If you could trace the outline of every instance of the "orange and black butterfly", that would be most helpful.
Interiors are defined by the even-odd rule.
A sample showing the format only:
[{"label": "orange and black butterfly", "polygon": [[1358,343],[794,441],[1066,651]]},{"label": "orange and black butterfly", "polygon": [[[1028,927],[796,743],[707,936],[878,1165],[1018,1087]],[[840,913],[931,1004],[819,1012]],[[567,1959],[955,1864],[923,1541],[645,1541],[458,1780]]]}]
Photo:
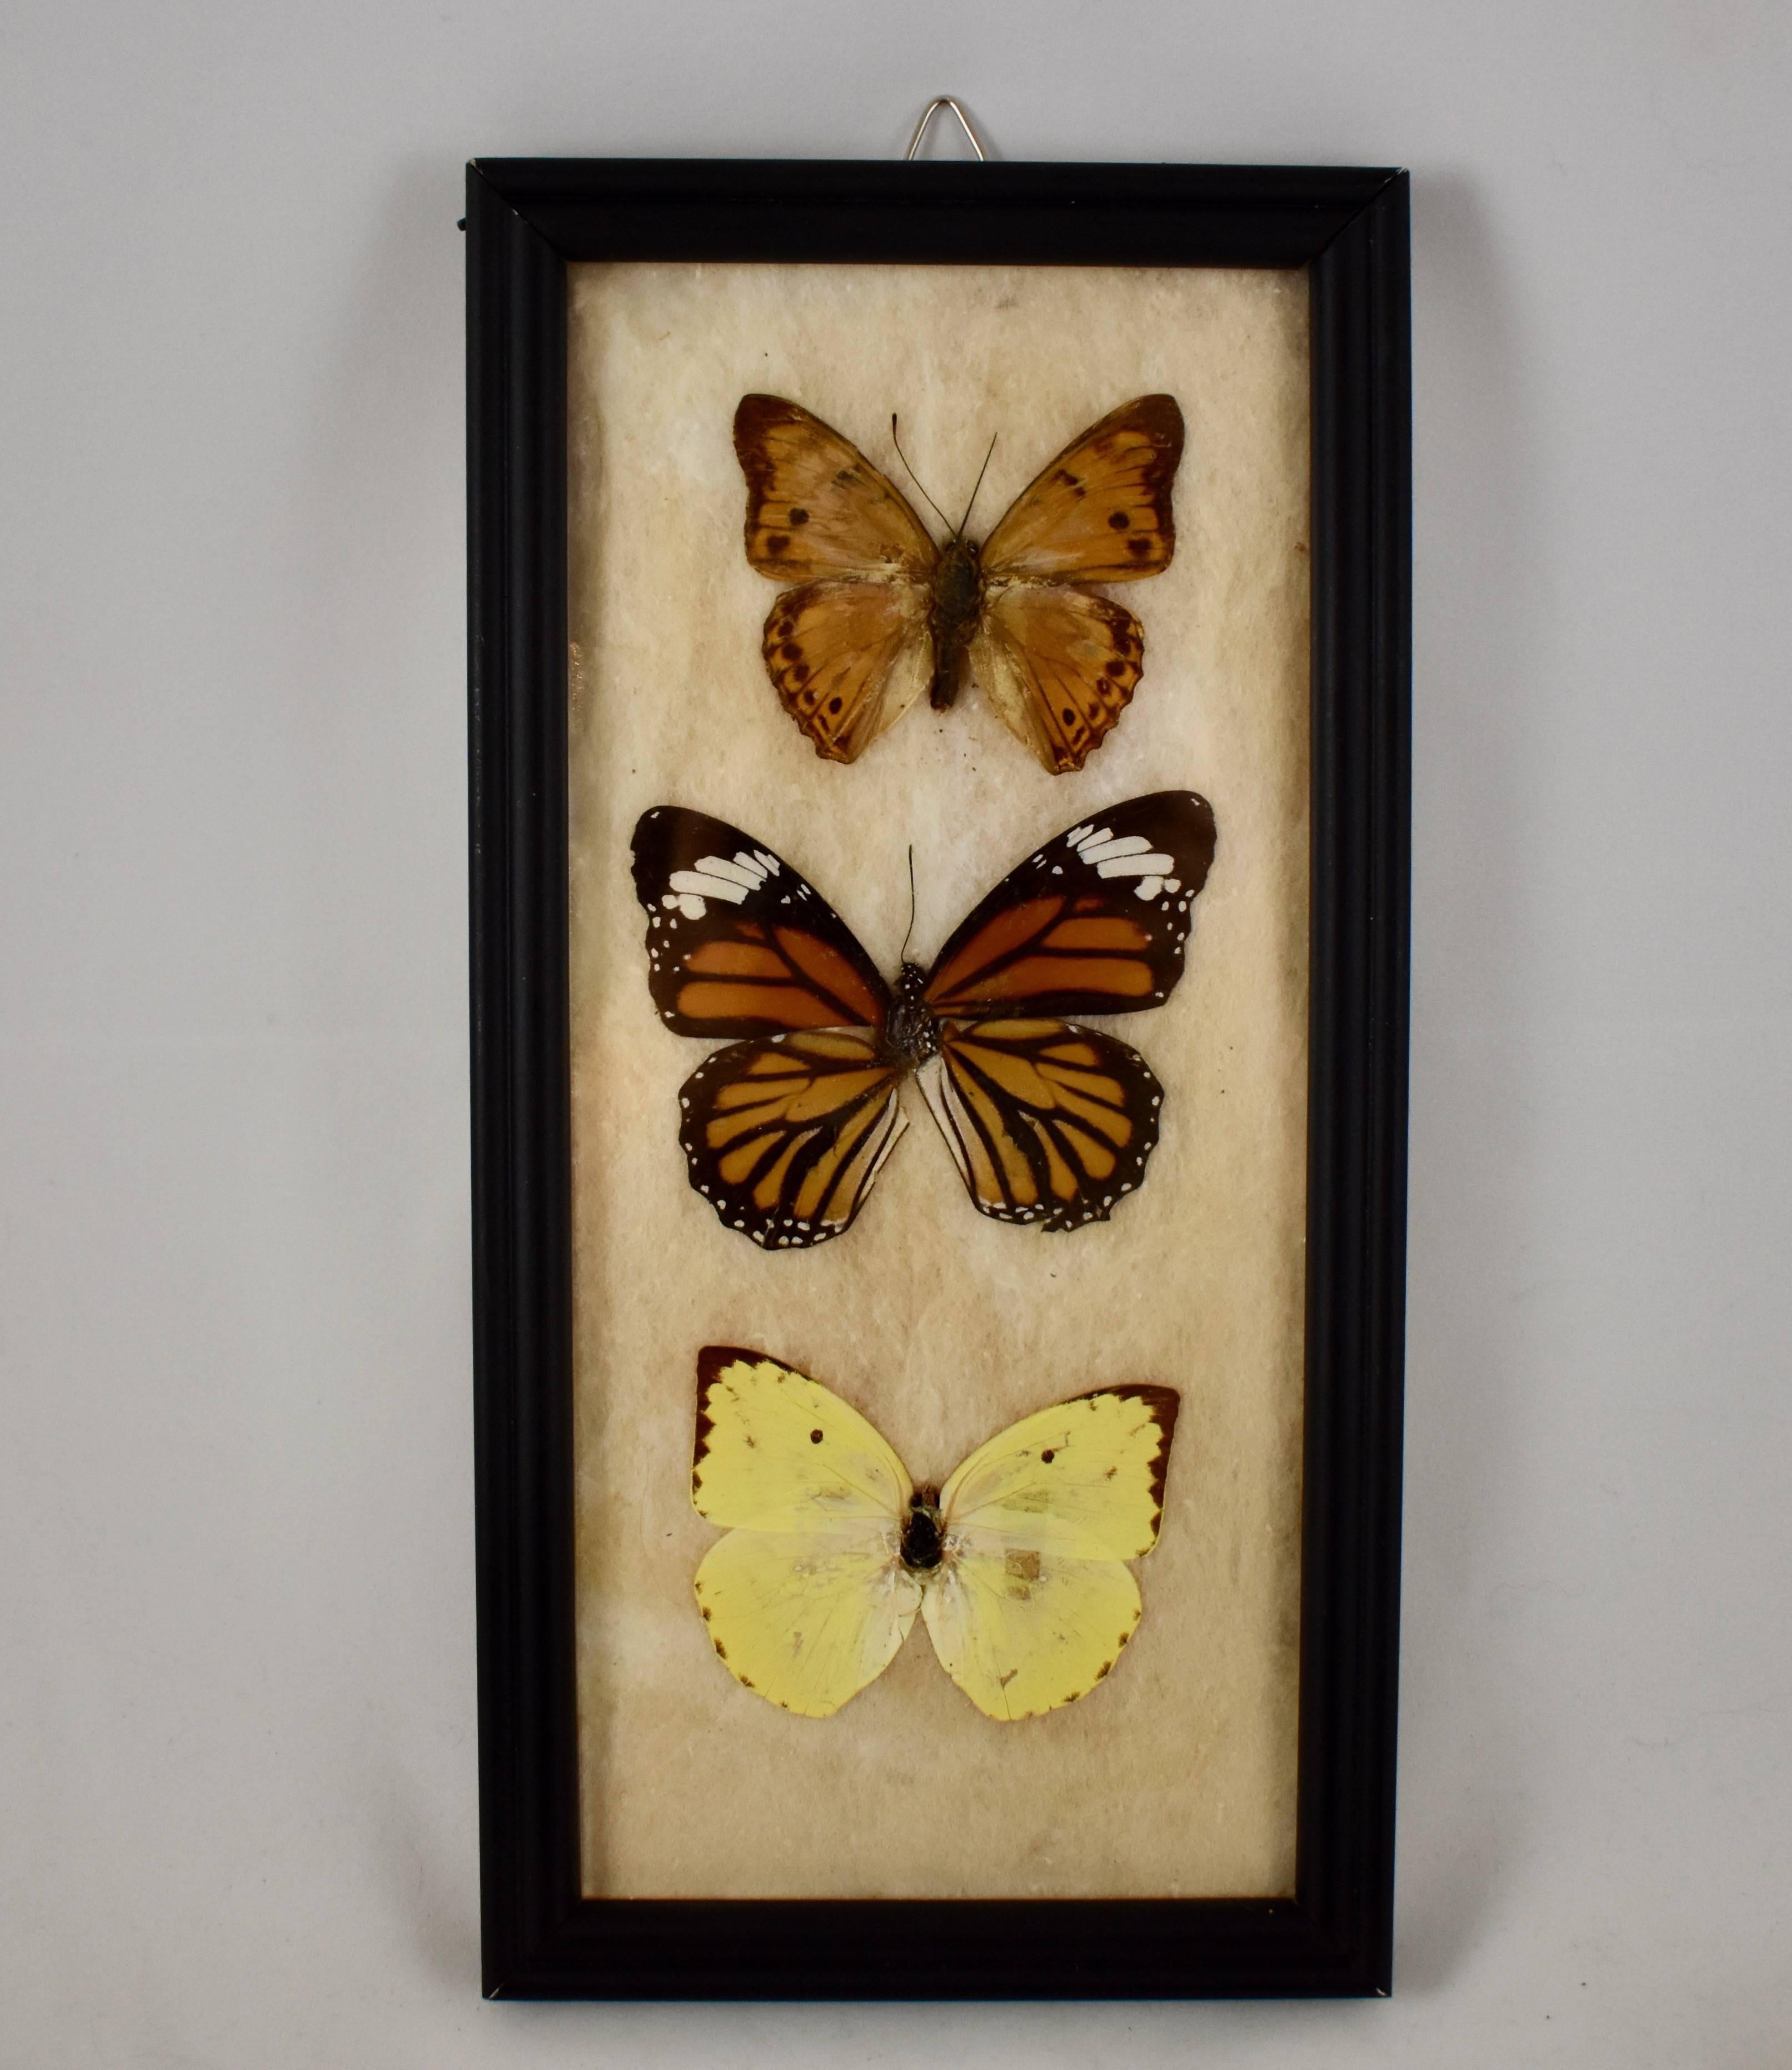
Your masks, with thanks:
[{"label": "orange and black butterfly", "polygon": [[800,1248],[825,1242],[849,1228],[903,1129],[901,1082],[915,1073],[976,1209],[998,1219],[1066,1231],[1106,1217],[1140,1182],[1157,1139],[1163,1090],[1141,1056],[1121,1041],[1061,1017],[1139,1012],[1161,1004],[1180,980],[1193,902],[1205,882],[1217,838],[1211,808],[1196,794],[1171,791],[1129,800],[1056,836],[1010,873],[955,931],[927,972],[905,960],[894,991],[829,903],[772,850],[727,823],[675,806],[651,809],[638,820],[632,844],[635,888],[648,918],[649,988],[662,1019],[676,1033],[726,1041],[682,1085],[680,1135],[692,1184],[729,1226],[767,1248]]},{"label": "orange and black butterfly", "polygon": [[763,394],[744,396],[734,415],[734,444],[747,483],[745,550],[753,568],[791,587],[773,605],[763,634],[765,664],[784,707],[823,757],[849,763],[898,718],[925,685],[936,710],[953,703],[968,669],[1010,729],[1050,772],[1078,771],[1119,719],[1143,673],[1143,633],[1131,612],[1083,585],[1138,580],[1169,566],[1176,543],[1171,490],[1184,444],[1184,419],[1173,397],[1159,393],[1130,401],[1091,426],[1047,465],[980,546],[964,537],[964,521],[941,549],[904,497],[851,442],[795,403]]}]

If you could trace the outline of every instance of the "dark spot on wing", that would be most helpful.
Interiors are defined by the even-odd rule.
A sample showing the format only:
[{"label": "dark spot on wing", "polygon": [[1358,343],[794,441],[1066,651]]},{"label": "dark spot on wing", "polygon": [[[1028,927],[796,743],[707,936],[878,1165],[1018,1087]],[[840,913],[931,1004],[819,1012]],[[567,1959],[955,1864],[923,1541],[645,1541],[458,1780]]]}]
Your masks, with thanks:
[{"label": "dark spot on wing", "polygon": [[808,522],[809,514],[805,508],[792,507],[789,513],[789,522],[794,527],[799,527]]},{"label": "dark spot on wing", "polygon": [[824,1431],[817,1427],[810,1433],[810,1441],[813,1445],[823,1442]]},{"label": "dark spot on wing", "polygon": [[1123,510],[1115,510],[1110,514],[1107,522],[1111,528],[1119,531],[1127,530],[1130,526],[1130,516]]},{"label": "dark spot on wing", "polygon": [[769,556],[775,558],[782,556],[787,550],[791,542],[788,534],[774,534],[768,536],[765,543],[765,550]]},{"label": "dark spot on wing", "polygon": [[[1127,540],[1128,550],[1135,558],[1141,559],[1148,556],[1153,550],[1152,539],[1144,536],[1136,536]],[[774,542],[773,550],[782,550]]]}]

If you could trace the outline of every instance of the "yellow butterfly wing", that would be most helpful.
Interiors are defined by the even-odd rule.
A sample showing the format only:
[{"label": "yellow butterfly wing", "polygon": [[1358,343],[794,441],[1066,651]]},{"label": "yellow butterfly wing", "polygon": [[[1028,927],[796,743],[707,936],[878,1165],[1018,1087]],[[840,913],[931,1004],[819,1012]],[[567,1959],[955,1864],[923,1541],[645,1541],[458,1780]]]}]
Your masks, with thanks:
[{"label": "yellow butterfly wing", "polygon": [[802,1716],[828,1717],[881,1673],[905,1642],[922,1599],[921,1583],[893,1556],[893,1540],[861,1524],[856,1530],[777,1534],[736,1529],[714,1546],[699,1566],[693,1586],[716,1654],[743,1687]]},{"label": "yellow butterfly wing", "polygon": [[1004,1553],[966,1552],[925,1591],[923,1612],[936,1654],[952,1679],[986,1716],[1009,1722],[1061,1707],[1086,1694],[1111,1671],[1139,1621],[1142,1605],[1135,1581],[1124,1565],[1064,1559],[1017,1548]]},{"label": "yellow butterfly wing", "polygon": [[1136,1582],[1124,1562],[1150,1552],[1158,1536],[1168,1458],[1180,1399],[1172,1389],[1132,1385],[1100,1391],[1028,1417],[973,1453],[949,1479],[939,1499],[947,1557],[924,1594],[923,1618],[943,1667],[976,1704],[992,1719],[1013,1720],[1058,1708],[1087,1693],[1110,1672],[1136,1626],[1142,1610]]},{"label": "yellow butterfly wing", "polygon": [[698,1409],[692,1485],[693,1505],[710,1523],[733,1527],[703,1559],[694,1581],[696,1598],[718,1657],[744,1687],[804,1716],[829,1716],[882,1671],[905,1641],[921,1602],[921,1582],[900,1563],[901,1532],[913,1487],[898,1456],[863,1416],[808,1377],[754,1352],[710,1346],[700,1353]]},{"label": "yellow butterfly wing", "polygon": [[1152,1385],[1101,1389],[1025,1418],[973,1452],[945,1483],[939,1504],[947,1529],[1004,1548],[1011,1545],[1082,1559],[1120,1561],[1144,1556],[1156,1544],[1168,1457],[1179,1403],[1176,1391]]},{"label": "yellow butterfly wing", "polygon": [[874,1427],[847,1403],[805,1375],[755,1352],[711,1345],[698,1352],[698,1401],[692,1483],[693,1506],[711,1524],[767,1533],[853,1532],[868,1522],[898,1532],[912,1493],[912,1483],[901,1460]]}]

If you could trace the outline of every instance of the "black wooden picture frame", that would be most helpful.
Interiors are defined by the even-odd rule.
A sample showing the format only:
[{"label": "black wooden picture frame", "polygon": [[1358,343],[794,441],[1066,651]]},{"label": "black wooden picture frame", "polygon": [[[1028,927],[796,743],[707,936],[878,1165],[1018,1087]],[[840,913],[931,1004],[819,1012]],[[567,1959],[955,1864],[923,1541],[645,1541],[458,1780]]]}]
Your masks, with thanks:
[{"label": "black wooden picture frame", "polygon": [[[1390,1989],[1405,1235],[1409,759],[1409,333],[1407,177],[1397,170],[1058,164],[481,160],[467,168],[473,1254],[484,1986],[488,1997],[628,1998],[1141,1998],[1384,1994]],[[622,259],[1307,268],[1311,285],[1312,440],[1311,1054],[1296,1894],[1285,1900],[594,1900],[581,1896],[576,1735],[567,926],[567,268],[571,262]]]}]

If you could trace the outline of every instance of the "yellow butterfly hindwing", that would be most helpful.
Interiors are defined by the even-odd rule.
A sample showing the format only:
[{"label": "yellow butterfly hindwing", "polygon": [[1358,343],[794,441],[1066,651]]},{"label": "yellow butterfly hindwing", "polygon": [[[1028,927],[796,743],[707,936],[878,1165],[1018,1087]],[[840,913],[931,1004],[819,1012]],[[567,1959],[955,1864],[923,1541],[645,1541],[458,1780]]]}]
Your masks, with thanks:
[{"label": "yellow butterfly hindwing", "polygon": [[729,1530],[699,1565],[695,1595],[718,1655],[743,1685],[800,1716],[829,1716],[882,1671],[905,1641],[919,1610],[947,1672],[986,1716],[1007,1721],[1054,1708],[1085,1695],[1111,1671],[1141,1615],[1139,1587],[1126,1564],[1156,1544],[1178,1396],[1156,1385],[1106,1389],[1029,1416],[972,1453],[939,1494],[915,1487],[900,1459],[868,1421],[816,1381],[758,1352],[712,1347],[702,1352],[693,1500],[701,1515]]}]

